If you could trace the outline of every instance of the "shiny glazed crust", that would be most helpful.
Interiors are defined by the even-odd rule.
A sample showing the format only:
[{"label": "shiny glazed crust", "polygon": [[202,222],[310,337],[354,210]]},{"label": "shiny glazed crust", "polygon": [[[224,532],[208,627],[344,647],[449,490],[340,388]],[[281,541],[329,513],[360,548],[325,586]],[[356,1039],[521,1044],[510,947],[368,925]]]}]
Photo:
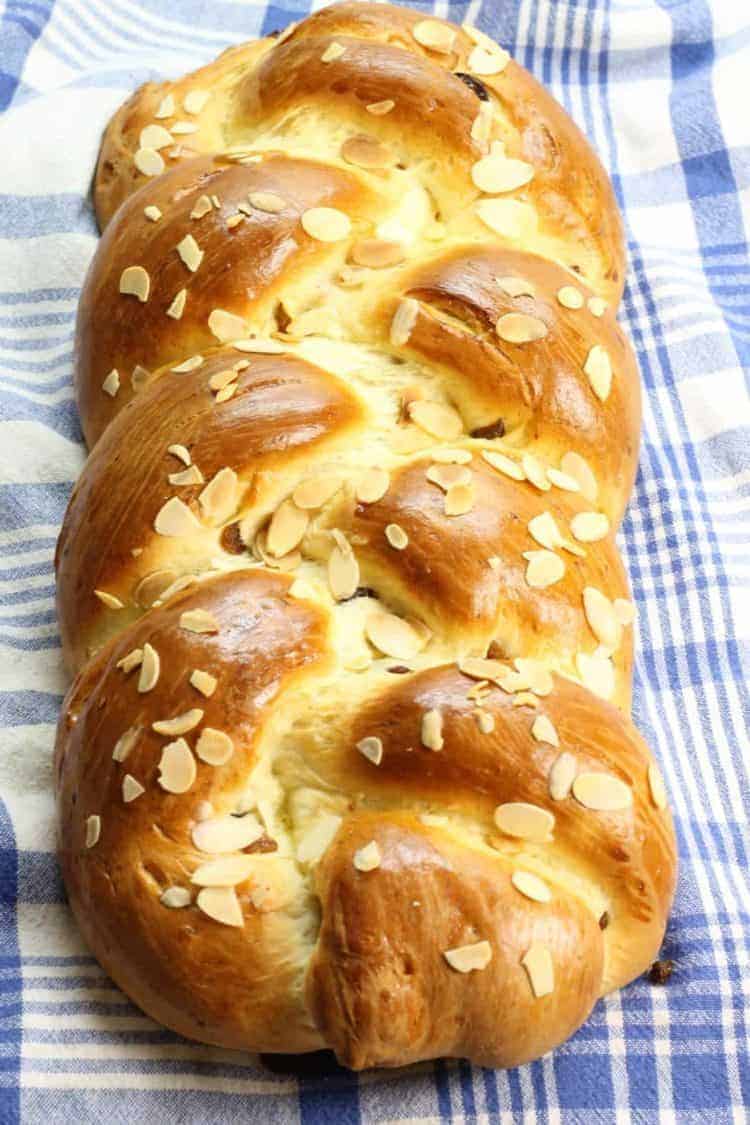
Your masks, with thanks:
[{"label": "shiny glazed crust", "polygon": [[114,980],[152,1017],[192,1039],[253,1051],[303,1052],[328,1046],[348,1067],[395,1066],[445,1055],[506,1067],[538,1057],[575,1032],[600,996],[631,981],[656,957],[675,890],[675,835],[657,767],[630,719],[632,603],[614,537],[633,486],[640,431],[640,381],[631,347],[615,321],[625,270],[620,222],[609,182],[585,139],[537,82],[481,34],[387,4],[346,3],[322,10],[280,36],[241,46],[181,81],[141,87],[108,125],[98,164],[94,198],[103,233],[83,290],[77,327],[76,390],[90,457],[71,498],[57,549],[58,608],[65,658],[75,677],[60,719],[56,754],[62,870],[83,935]]}]

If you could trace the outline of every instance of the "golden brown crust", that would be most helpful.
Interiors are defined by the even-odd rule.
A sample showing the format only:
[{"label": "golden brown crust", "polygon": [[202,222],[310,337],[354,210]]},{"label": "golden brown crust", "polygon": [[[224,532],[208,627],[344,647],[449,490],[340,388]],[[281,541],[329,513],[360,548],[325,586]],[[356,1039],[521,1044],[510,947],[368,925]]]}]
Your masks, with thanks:
[{"label": "golden brown crust", "polygon": [[76,390],[91,456],[71,499],[57,550],[58,605],[65,658],[78,673],[59,723],[57,751],[61,867],[83,935],[115,981],[153,1017],[192,1038],[251,1051],[308,1051],[329,1045],[352,1068],[464,1055],[479,1065],[516,1065],[549,1051],[581,1025],[598,997],[642,972],[658,952],[675,886],[675,839],[660,775],[629,717],[633,608],[614,539],[636,472],[641,401],[634,356],[615,319],[624,279],[623,237],[610,183],[582,135],[534,80],[482,35],[398,6],[346,3],[319,11],[282,36],[236,47],[191,76],[139,90],[111,121],[101,149],[94,199],[104,233],[83,290],[77,333]]}]

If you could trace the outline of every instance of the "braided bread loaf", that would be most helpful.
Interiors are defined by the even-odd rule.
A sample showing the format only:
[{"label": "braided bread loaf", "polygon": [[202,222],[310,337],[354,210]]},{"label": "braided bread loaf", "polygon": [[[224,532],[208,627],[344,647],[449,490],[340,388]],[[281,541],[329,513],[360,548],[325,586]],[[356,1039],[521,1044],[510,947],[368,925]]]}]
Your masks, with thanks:
[{"label": "braided bread loaf", "polygon": [[633,354],[614,317],[623,287],[623,239],[611,187],[585,139],[537,83],[482,33],[387,5],[347,3],[320,11],[280,37],[237,47],[179,82],[143,86],[108,126],[94,188],[104,233],[84,287],[77,331],[76,391],[91,455],[70,501],[57,553],[59,615],[65,656],[77,674],[60,721],[57,754],[62,868],[84,937],[115,981],[154,1018],[196,1040],[253,1050],[299,1052],[330,1046],[347,1066],[397,1065],[447,1054],[505,1067],[536,1057],[572,1034],[601,995],[640,974],[657,953],[673,893],[676,847],[659,772],[629,718],[632,607],[614,536],[633,484],[640,432],[639,382]]}]

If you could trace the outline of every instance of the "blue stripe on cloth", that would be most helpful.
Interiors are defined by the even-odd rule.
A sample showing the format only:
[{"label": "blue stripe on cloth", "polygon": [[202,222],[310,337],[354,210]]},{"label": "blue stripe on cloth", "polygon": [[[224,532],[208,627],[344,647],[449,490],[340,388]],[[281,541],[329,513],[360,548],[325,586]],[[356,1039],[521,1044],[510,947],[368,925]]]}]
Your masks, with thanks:
[{"label": "blue stripe on cloth", "polygon": [[18,899],[18,852],[13,825],[6,806],[0,795],[0,957],[6,973],[3,980],[2,1006],[0,1012],[0,1125],[11,1125],[20,1120],[20,1095],[21,1011],[22,985],[17,926],[15,921]]}]

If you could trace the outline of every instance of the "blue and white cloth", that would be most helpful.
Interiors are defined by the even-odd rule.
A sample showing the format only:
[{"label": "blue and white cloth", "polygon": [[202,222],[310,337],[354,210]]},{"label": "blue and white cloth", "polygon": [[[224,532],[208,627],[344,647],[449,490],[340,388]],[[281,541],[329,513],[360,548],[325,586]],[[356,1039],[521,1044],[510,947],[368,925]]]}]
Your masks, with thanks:
[{"label": "blue and white cloth", "polygon": [[71,380],[74,315],[84,272],[97,242],[89,190],[100,134],[110,114],[142,80],[181,75],[230,45],[285,25],[308,10],[303,0],[268,4],[220,0],[0,0],[0,1123],[189,1122],[309,1123],[402,1122],[745,1122],[750,1104],[749,834],[750,476],[750,263],[750,0],[495,0],[434,4],[436,13],[474,22],[501,41],[558,96],[591,139],[611,172],[626,220],[631,271],[621,316],[636,346],[644,383],[644,436],[637,487],[620,537],[638,606],[635,716],[661,762],[676,818],[681,862],[679,888],[663,954],[676,964],[665,986],[639,981],[598,1005],[586,1026],[555,1053],[517,1071],[493,1072],[445,1060],[400,1071],[353,1075],[317,1060],[301,1075],[271,1072],[257,1058],[186,1042],[154,1025],[113,986],[84,948],[68,913],[55,862],[51,747],[64,685],[53,604],[53,547],[65,504],[84,457]]}]

